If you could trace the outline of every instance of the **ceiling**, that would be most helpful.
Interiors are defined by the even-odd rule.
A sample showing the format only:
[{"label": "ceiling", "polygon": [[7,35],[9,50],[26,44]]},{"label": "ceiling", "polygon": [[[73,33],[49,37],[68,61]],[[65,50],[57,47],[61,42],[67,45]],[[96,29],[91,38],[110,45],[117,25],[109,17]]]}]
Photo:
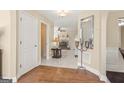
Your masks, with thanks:
[{"label": "ceiling", "polygon": [[54,23],[55,26],[61,27],[74,30],[77,30],[78,24],[78,20],[79,14],[82,12],[79,10],[69,10],[67,14],[67,16],[63,17],[58,16],[57,11],[58,10],[41,10],[39,11],[40,13],[41,14],[47,18]]}]

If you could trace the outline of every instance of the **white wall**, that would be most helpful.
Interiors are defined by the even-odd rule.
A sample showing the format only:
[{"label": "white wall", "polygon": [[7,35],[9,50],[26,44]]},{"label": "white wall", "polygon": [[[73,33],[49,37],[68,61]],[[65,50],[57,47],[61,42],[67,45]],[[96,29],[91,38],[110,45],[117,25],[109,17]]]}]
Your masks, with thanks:
[{"label": "white wall", "polygon": [[107,29],[107,25],[108,11],[102,11],[101,10],[100,15],[101,19],[100,17],[101,21],[100,23],[101,25],[101,29],[100,33],[101,31],[100,36],[100,66],[99,64],[100,70],[100,79],[103,80],[107,80],[106,75],[106,54],[107,50],[106,45],[106,37]]},{"label": "white wall", "polygon": [[[80,19],[85,18],[89,16],[94,15],[94,48],[92,50],[88,50],[89,54],[91,57],[90,61],[92,62],[88,62],[91,64],[85,63],[85,64],[92,67],[93,68],[98,71],[99,71],[99,67],[100,57],[100,51],[99,53],[100,47],[100,43],[99,45],[100,41],[100,15],[99,11],[83,11],[80,16],[80,17],[79,22],[80,20]],[[79,27],[79,38],[80,36],[80,26]],[[80,22],[78,23],[80,24]]]},{"label": "white wall", "polygon": [[124,26],[122,26],[121,25],[120,30],[121,38],[120,36],[121,39],[121,48],[123,48],[124,50]]},{"label": "white wall", "polygon": [[16,82],[16,77],[17,73],[16,69],[17,63],[17,12],[15,11],[10,11],[11,17],[11,57],[10,70],[10,74],[12,78],[14,81],[12,82]]},{"label": "white wall", "polygon": [[[83,62],[87,69],[96,74],[99,75],[99,76],[101,80],[105,80],[106,78],[105,79],[106,71],[106,32],[107,20],[107,16],[108,12],[106,11],[83,11],[81,15],[79,20],[79,24],[78,37],[80,37],[80,19],[83,18],[90,17],[88,16],[94,15],[94,47],[93,49],[89,49],[88,51],[84,53],[83,58],[84,58]],[[79,54],[79,61],[77,62],[80,62],[80,51]]]},{"label": "white wall", "polygon": [[120,29],[118,25],[118,18],[123,17],[124,17],[124,11],[110,11],[108,17],[107,30],[107,47],[112,47],[119,48],[121,43],[120,36]]}]

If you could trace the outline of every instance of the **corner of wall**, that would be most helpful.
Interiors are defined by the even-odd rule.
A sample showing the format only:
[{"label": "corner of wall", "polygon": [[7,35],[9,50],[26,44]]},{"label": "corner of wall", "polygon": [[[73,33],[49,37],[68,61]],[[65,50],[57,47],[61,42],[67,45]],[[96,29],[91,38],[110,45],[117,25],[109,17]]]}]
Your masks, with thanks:
[{"label": "corner of wall", "polygon": [[110,83],[110,82],[107,77],[107,76],[100,74],[99,77],[101,81],[105,81],[105,83]]},{"label": "corner of wall", "polygon": [[86,69],[87,70],[93,73],[98,76],[100,80],[105,82],[106,83],[110,83],[110,82],[106,76],[107,75],[102,75],[99,71],[89,66],[85,65],[84,66]]}]

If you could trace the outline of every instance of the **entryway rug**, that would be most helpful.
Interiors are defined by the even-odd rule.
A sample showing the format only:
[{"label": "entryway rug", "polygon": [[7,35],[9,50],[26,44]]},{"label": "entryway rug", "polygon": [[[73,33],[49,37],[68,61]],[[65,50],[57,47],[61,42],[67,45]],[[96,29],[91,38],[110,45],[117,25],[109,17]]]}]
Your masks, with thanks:
[{"label": "entryway rug", "polygon": [[106,76],[107,74],[107,78],[111,81],[109,82],[116,83],[124,83],[124,73],[120,72],[107,71]]}]

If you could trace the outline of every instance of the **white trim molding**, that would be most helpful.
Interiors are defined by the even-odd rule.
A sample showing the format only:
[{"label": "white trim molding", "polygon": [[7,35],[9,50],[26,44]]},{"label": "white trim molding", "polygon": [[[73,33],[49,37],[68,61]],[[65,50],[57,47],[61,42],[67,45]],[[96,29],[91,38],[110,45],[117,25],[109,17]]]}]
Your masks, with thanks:
[{"label": "white trim molding", "polygon": [[99,77],[101,81],[105,81],[105,83],[112,83],[108,80],[107,76],[100,74]]},{"label": "white trim molding", "polygon": [[89,66],[85,65],[83,65],[86,69],[87,70],[93,73],[98,76],[99,76],[99,71]]},{"label": "white trim molding", "polygon": [[93,73],[98,76],[101,81],[105,81],[106,83],[110,83],[110,82],[105,75],[103,75],[97,70],[89,66],[85,65],[83,65],[86,69],[87,70]]}]

